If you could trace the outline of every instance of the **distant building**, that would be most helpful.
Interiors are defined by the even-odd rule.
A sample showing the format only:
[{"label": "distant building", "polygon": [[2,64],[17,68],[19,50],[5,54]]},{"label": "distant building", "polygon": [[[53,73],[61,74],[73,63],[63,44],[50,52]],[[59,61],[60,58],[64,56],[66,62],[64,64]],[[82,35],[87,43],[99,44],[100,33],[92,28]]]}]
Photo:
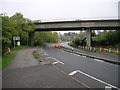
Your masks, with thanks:
[{"label": "distant building", "polygon": [[70,33],[65,33],[62,35],[61,33],[59,36],[60,39],[63,40],[71,41],[76,39],[79,35],[78,33],[72,32],[68,32]]}]

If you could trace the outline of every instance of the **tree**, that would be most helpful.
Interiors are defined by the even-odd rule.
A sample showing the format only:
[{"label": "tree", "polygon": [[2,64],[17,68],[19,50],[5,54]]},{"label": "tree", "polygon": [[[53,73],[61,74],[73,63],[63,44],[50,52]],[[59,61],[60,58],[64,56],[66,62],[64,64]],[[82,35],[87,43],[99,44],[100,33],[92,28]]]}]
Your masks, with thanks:
[{"label": "tree", "polygon": [[23,17],[24,16],[20,13],[16,13],[16,14],[10,17],[6,16],[1,16],[2,18],[2,46],[3,50],[2,50],[4,54],[6,52],[8,47],[11,47],[9,48],[13,47],[12,42],[13,36],[20,36],[21,38],[21,42],[22,40],[21,44],[26,45],[28,41],[28,33],[34,30],[34,25],[31,20],[28,19]]}]

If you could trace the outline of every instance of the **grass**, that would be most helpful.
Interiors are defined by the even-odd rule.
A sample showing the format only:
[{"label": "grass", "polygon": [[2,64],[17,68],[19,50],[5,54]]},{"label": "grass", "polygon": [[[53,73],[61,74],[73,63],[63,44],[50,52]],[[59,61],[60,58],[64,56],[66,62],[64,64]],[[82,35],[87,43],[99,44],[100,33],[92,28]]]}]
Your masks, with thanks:
[{"label": "grass", "polygon": [[2,67],[2,56],[0,56],[0,70]]},{"label": "grass", "polygon": [[[6,54],[2,55],[2,57],[0,59],[0,64],[1,66],[0,69],[3,68],[7,67],[10,63],[16,54],[16,52],[12,52],[10,55]],[[29,48],[29,46],[22,46],[21,44],[21,46],[11,49],[11,51],[16,51],[21,50],[27,48]],[[3,65],[1,65],[1,64],[2,64]]]},{"label": "grass", "polygon": [[27,48],[29,48],[29,46],[27,46],[21,45],[21,46],[14,48],[11,49],[11,51],[15,51]]},{"label": "grass", "polygon": [[36,50],[35,49],[32,53],[35,59],[38,59],[36,60],[40,59],[40,55],[38,54]]},{"label": "grass", "polygon": [[2,57],[2,61],[1,59],[2,63],[2,68],[4,68],[8,66],[16,54],[15,52],[13,53],[12,53],[9,55],[3,55]]}]

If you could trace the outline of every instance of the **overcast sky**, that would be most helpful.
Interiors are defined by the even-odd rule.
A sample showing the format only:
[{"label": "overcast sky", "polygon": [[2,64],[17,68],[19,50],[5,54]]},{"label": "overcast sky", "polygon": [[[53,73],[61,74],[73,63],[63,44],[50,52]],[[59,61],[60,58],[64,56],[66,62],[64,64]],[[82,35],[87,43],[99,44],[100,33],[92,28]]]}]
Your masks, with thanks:
[{"label": "overcast sky", "polygon": [[89,19],[114,19],[118,18],[118,3],[120,0],[0,0],[0,13],[6,13],[6,15],[11,16],[18,12],[22,13],[24,16],[24,17],[28,18],[32,20],[50,21],[65,20],[75,20],[80,19],[78,20]]}]

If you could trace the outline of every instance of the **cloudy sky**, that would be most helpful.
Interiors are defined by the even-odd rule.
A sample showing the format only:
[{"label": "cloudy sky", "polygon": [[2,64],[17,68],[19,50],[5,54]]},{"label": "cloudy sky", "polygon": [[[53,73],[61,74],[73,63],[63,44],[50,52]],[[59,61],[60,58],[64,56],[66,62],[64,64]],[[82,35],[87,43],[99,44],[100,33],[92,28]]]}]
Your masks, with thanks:
[{"label": "cloudy sky", "polygon": [[11,16],[18,12],[22,13],[24,16],[24,17],[28,18],[32,20],[50,21],[65,20],[75,20],[80,19],[78,20],[91,19],[114,19],[118,18],[118,3],[120,0],[0,0],[0,13],[6,13],[6,15]]}]

